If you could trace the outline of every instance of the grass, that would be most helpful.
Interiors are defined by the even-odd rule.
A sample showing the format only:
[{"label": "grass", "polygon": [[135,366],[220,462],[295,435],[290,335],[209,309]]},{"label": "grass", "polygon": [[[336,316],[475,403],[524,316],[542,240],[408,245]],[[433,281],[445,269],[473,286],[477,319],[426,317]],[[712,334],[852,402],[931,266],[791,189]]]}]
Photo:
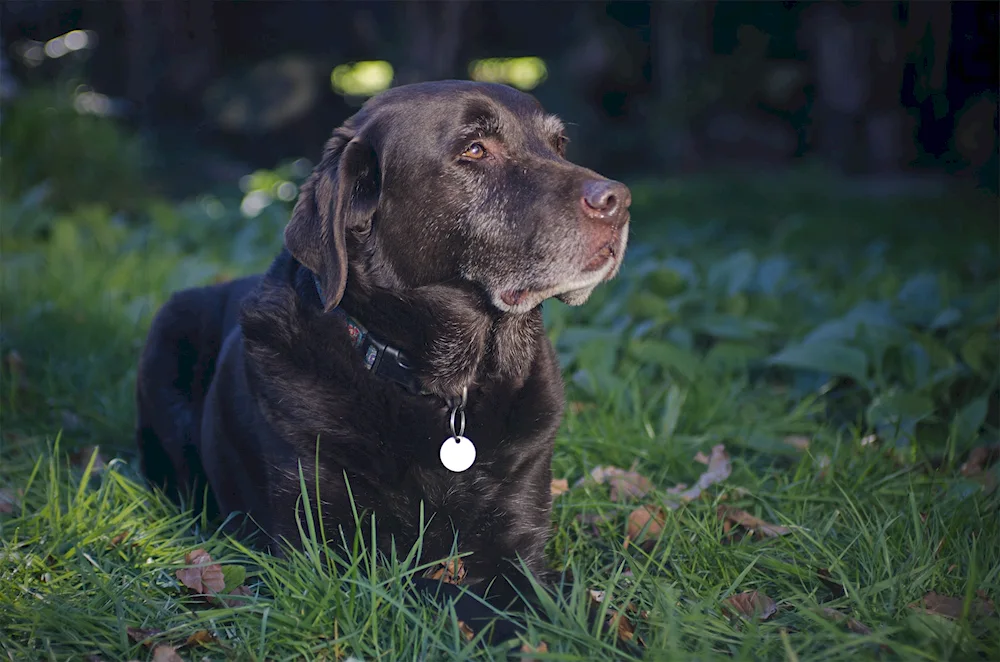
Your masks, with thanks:
[{"label": "grass", "polygon": [[[545,604],[548,619],[528,615],[529,641],[548,645],[538,659],[626,659],[633,653],[613,652],[614,631],[590,632],[584,617],[589,588],[606,592],[609,609],[630,605],[645,659],[1000,659],[1000,619],[977,612],[980,598],[1000,599],[1000,465],[960,470],[971,449],[997,440],[997,199],[961,191],[938,198],[874,199],[845,195],[839,185],[813,176],[635,183],[635,236],[622,275],[579,310],[548,303],[544,313],[564,366],[570,401],[556,447],[554,474],[572,484],[598,466],[633,468],[657,488],[639,502],[612,499],[606,485],[582,484],[555,499],[550,563],[573,572],[578,587],[565,604]],[[173,289],[260,270],[274,252],[288,207],[275,203],[252,222],[240,217],[235,201],[207,197],[177,206],[151,201],[139,215],[117,216],[97,203],[58,213],[31,194],[3,201],[2,447],[0,453],[0,518],[0,650],[10,659],[151,659],[152,648],[130,638],[128,628],[154,629],[153,642],[173,643],[183,659],[490,659],[498,655],[467,640],[450,613],[415,603],[402,588],[406,577],[419,573],[405,558],[375,560],[361,540],[342,559],[324,555],[305,522],[305,551],[280,560],[259,555],[146,489],[136,472],[132,433],[135,363],[151,315]],[[693,483],[704,469],[692,457],[723,443],[732,459],[732,474],[696,500],[662,514],[662,532],[625,544],[630,514],[638,505],[661,503],[676,482]],[[197,547],[227,568],[243,567],[253,599],[234,607],[211,605],[184,588],[175,573]],[[742,536],[718,518],[719,505],[734,506],[791,531],[779,537]],[[727,597],[756,590],[775,600],[778,612],[766,619],[731,619],[721,608]],[[959,614],[929,614],[909,606],[931,591],[960,599]],[[862,635],[823,614],[832,608],[870,628]]]}]

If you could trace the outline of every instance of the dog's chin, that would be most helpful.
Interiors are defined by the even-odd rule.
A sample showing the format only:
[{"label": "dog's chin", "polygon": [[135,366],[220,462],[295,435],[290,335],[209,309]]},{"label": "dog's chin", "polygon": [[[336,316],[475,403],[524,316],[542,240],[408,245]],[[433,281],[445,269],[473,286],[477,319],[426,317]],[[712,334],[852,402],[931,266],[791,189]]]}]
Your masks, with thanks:
[{"label": "dog's chin", "polygon": [[573,306],[579,306],[584,304],[589,298],[598,284],[595,284],[588,287],[581,288],[558,294],[555,298],[568,305]]},{"label": "dog's chin", "polygon": [[570,306],[579,306],[585,303],[599,284],[614,277],[620,265],[619,261],[611,260],[605,266],[593,271],[579,273],[573,278],[552,287],[541,289],[518,289],[514,288],[494,290],[492,296],[494,306],[503,312],[515,314],[525,313],[535,308],[548,298],[556,298]]}]

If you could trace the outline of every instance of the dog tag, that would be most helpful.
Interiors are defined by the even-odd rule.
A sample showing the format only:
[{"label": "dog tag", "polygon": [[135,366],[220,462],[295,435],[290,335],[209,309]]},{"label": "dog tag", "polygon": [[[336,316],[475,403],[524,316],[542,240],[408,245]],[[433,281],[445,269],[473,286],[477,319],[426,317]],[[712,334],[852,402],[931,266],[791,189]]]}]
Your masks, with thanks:
[{"label": "dog tag", "polygon": [[476,450],[472,441],[464,436],[459,435],[447,438],[443,443],[440,449],[440,458],[442,465],[450,471],[458,473],[463,472],[471,467],[476,458]]}]

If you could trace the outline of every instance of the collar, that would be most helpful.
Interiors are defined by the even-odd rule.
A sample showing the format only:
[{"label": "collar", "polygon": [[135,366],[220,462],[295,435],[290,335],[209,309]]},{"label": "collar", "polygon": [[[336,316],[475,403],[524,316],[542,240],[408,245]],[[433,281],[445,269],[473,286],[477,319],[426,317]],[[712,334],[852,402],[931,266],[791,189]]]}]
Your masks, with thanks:
[{"label": "collar", "polygon": [[[381,377],[396,383],[412,394],[420,394],[424,392],[421,384],[405,355],[398,349],[376,338],[358,321],[338,306],[331,312],[343,319],[355,350],[359,352],[366,368]],[[322,301],[322,290],[318,278],[313,273],[313,279],[317,293]]]}]

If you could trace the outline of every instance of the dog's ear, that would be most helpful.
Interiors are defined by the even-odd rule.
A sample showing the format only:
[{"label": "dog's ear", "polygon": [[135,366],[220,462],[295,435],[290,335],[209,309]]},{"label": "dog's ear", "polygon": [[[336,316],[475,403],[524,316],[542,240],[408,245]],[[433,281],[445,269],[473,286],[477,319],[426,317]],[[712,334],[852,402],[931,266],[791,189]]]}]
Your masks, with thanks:
[{"label": "dog's ear", "polygon": [[342,298],[347,278],[347,262],[346,235],[347,231],[363,231],[369,227],[378,204],[380,189],[380,178],[376,154],[367,140],[346,125],[337,129],[325,146],[321,161],[304,183],[284,234],[284,244],[294,258],[318,277],[326,311],[334,309]]}]

